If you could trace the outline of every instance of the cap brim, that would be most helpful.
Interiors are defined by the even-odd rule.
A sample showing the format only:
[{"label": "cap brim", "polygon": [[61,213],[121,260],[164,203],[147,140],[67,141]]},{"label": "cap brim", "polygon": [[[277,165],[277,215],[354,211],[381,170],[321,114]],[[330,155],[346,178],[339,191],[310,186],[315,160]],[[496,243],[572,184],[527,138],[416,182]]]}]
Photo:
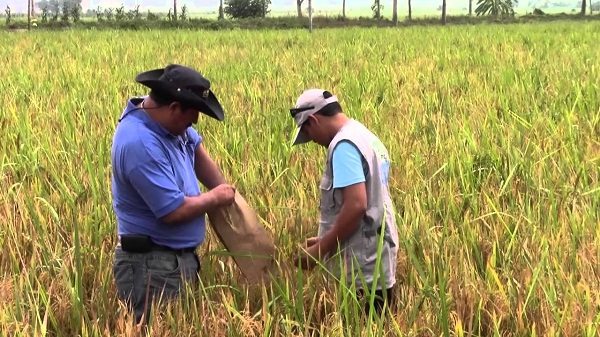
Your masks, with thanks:
[{"label": "cap brim", "polygon": [[292,144],[293,146],[310,142],[311,140],[309,136],[303,132],[301,130],[301,126],[298,126],[294,135]]}]

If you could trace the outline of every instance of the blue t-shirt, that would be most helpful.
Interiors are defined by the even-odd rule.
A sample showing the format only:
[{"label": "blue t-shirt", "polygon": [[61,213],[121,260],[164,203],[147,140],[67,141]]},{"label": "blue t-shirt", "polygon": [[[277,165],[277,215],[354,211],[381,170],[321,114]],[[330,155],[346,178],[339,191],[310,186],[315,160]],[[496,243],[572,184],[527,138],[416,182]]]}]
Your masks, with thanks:
[{"label": "blue t-shirt", "polygon": [[368,172],[368,168],[361,154],[354,144],[348,141],[342,141],[336,145],[333,154],[332,162],[333,168],[333,188],[341,188],[366,181],[366,176],[365,172]]},{"label": "blue t-shirt", "polygon": [[112,187],[113,207],[116,215],[118,234],[142,234],[149,235],[155,243],[176,249],[199,246],[205,239],[205,214],[186,223],[174,224],[162,223],[159,219],[181,206],[185,196],[195,196],[201,194],[194,168],[195,151],[202,141],[202,137],[192,128],[188,128],[185,136],[174,136],[158,123],[151,118],[141,109],[135,107],[141,102],[142,98],[134,98],[129,100],[114,134],[112,149]]}]

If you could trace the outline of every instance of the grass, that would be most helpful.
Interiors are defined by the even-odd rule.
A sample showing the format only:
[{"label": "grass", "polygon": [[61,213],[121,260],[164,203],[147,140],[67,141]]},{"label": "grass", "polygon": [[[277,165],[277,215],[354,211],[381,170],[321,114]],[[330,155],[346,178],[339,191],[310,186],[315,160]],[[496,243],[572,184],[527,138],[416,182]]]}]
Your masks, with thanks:
[{"label": "grass", "polygon": [[0,195],[0,336],[130,336],[133,328],[117,299],[112,276],[112,250],[117,241],[110,191],[110,151],[112,134],[127,97],[146,93],[133,79],[138,72],[174,62],[195,66],[208,76],[227,112],[224,124],[205,117],[195,126],[204,137],[206,147],[249,203],[256,209],[284,257],[293,253],[297,243],[316,234],[319,177],[326,152],[316,145],[291,148],[293,124],[287,112],[303,89],[314,86],[328,88],[338,95],[348,114],[363,122],[380,136],[392,155],[391,188],[400,236],[396,295],[400,302],[387,322],[361,321],[346,291],[335,282],[327,282],[324,270],[302,273],[290,266],[268,288],[246,288],[212,231],[200,251],[203,265],[202,286],[151,321],[154,336],[196,335],[225,336],[309,335],[315,331],[327,336],[352,335],[462,336],[467,335],[502,336],[594,336],[600,323],[599,257],[600,135],[599,57],[595,39],[598,22],[544,23],[524,26],[444,27],[412,27],[401,29],[357,29],[302,31],[168,32],[76,31],[3,34],[1,78]]}]

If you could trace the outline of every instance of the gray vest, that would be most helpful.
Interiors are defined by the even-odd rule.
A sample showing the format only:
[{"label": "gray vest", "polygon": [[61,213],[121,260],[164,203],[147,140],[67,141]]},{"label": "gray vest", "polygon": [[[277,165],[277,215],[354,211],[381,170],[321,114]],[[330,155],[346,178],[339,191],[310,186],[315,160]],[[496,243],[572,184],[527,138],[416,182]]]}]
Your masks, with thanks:
[{"label": "gray vest", "polygon": [[[398,246],[398,235],[396,225],[394,208],[389,193],[387,183],[390,162],[387,150],[380,140],[361,123],[351,119],[337,134],[329,145],[325,170],[323,174],[320,186],[321,191],[319,237],[321,237],[332,228],[341,209],[342,203],[342,190],[333,189],[333,180],[332,159],[333,151],[338,143],[343,140],[352,142],[362,154],[363,160],[363,168],[366,174],[367,204],[367,210],[356,233],[344,242],[340,242],[340,250],[329,254],[326,258],[326,265],[331,273],[337,278],[345,277],[347,285],[355,284],[357,288],[369,287],[375,282],[374,277],[378,280],[377,289],[388,288],[392,287],[396,281],[395,277]],[[380,257],[380,267],[376,276],[376,267],[378,256]],[[384,240],[379,248],[380,238]]]}]

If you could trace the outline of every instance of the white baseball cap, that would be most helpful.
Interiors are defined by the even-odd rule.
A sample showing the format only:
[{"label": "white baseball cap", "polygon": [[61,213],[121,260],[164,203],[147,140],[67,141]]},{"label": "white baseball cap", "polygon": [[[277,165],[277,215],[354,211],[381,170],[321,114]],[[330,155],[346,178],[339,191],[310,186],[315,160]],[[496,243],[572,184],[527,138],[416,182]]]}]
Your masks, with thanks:
[{"label": "white baseball cap", "polygon": [[330,104],[338,101],[337,97],[326,90],[322,89],[307,89],[298,98],[294,108],[290,109],[290,113],[294,119],[297,129],[294,136],[292,145],[296,145],[309,142],[311,140],[308,135],[301,131],[302,124],[308,120],[308,117],[318,112],[326,106]]}]

